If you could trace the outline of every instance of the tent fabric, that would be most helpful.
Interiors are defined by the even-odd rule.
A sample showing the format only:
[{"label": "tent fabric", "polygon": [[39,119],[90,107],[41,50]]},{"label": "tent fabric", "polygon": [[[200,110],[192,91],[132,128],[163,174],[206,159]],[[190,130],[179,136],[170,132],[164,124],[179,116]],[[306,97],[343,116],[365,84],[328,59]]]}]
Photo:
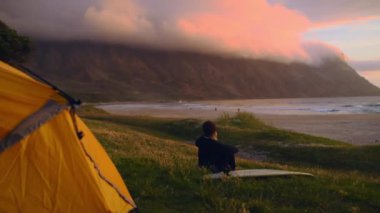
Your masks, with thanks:
[{"label": "tent fabric", "polygon": [[61,105],[53,101],[48,101],[41,109],[34,113],[24,120],[11,131],[4,139],[0,140],[0,153],[4,151],[7,148],[22,140],[24,137],[28,135],[36,129],[41,125],[64,109],[68,107],[69,106]]},{"label": "tent fabric", "polygon": [[27,75],[5,63],[0,61],[0,111],[1,118],[0,123],[0,139],[12,130],[23,120],[31,114],[35,112],[43,106],[49,100],[53,100],[61,104],[65,104],[66,100],[63,98],[55,91],[48,86],[35,80]]},{"label": "tent fabric", "polygon": [[63,106],[62,110],[53,111],[53,115],[41,120],[41,116],[36,116],[40,119],[35,119],[37,128],[26,135],[22,135],[21,140],[7,147],[0,155],[0,212],[127,212],[135,208],[136,206],[123,180],[108,155],[92,133],[80,118],[76,116],[77,128],[84,133],[84,137],[79,139],[75,130],[73,120],[65,100],[51,88],[31,78],[20,71],[0,61],[0,143],[25,121],[30,122],[30,117],[44,110],[47,103],[56,103]]}]

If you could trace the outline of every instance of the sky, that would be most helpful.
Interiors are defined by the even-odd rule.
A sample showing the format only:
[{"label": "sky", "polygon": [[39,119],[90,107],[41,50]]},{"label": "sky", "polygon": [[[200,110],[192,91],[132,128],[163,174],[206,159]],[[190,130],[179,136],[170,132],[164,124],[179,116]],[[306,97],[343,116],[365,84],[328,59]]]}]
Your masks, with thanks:
[{"label": "sky", "polygon": [[190,50],[234,54],[245,57],[262,58],[268,58],[287,62],[292,61],[300,61],[313,64],[318,64],[326,57],[342,57],[364,77],[374,84],[380,87],[380,0],[238,0],[104,0],[0,0],[0,19],[22,34],[41,39],[75,40],[82,39],[147,46],[156,48]]}]

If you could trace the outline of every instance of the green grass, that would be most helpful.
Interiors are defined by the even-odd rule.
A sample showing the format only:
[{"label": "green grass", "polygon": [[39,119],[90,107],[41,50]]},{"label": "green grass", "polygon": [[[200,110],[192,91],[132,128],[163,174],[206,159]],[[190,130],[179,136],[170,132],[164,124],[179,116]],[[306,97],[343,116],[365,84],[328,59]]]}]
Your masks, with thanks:
[{"label": "green grass", "polygon": [[220,137],[224,142],[237,145],[246,152],[261,151],[268,152],[269,161],[261,162],[237,158],[238,169],[259,168],[273,168],[309,172],[315,174],[315,178],[302,177],[255,179],[228,179],[220,181],[203,180],[202,176],[208,172],[196,167],[196,147],[182,142],[193,141],[200,133],[201,121],[188,119],[183,120],[136,117],[110,116],[102,112],[85,114],[86,122],[94,132],[114,161],[132,194],[141,212],[306,212],[377,212],[380,208],[380,182],[378,165],[380,153],[379,146],[365,147],[351,146],[341,142],[276,129],[263,123],[249,114],[240,114],[231,117],[224,114],[218,121]]},{"label": "green grass", "polygon": [[[224,114],[216,121],[219,128],[219,137],[222,142],[235,145],[242,151],[254,154],[258,152],[265,153],[268,159],[273,162],[289,165],[301,166],[330,169],[345,171],[355,171],[362,172],[373,175],[380,175],[380,146],[355,146],[338,141],[279,129],[267,125],[252,115],[247,113],[239,113],[235,116]],[[134,130],[163,138],[189,142],[193,142],[201,133],[201,127],[202,121],[193,119],[167,119],[147,117],[138,117],[116,116],[109,115],[102,113],[87,115],[88,119],[89,118],[126,125]]]}]

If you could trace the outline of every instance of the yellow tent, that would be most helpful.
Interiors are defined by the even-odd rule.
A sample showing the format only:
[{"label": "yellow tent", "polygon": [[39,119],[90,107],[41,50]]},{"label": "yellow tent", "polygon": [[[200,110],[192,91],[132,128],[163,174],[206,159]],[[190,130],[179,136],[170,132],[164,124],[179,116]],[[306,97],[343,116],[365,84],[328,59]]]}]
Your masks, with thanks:
[{"label": "yellow tent", "polygon": [[61,212],[65,213],[72,212],[127,212],[137,207],[116,168],[105,151],[85,124],[72,111],[73,103],[63,93],[43,82],[35,79],[15,68],[5,63],[0,60],[0,208],[0,212]]}]

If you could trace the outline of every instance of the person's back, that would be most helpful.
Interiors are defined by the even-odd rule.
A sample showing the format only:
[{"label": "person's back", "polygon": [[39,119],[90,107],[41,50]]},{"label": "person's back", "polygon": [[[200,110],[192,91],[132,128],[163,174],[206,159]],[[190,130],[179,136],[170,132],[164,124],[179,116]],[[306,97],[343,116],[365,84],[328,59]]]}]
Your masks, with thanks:
[{"label": "person's back", "polygon": [[208,167],[215,162],[215,152],[213,152],[214,148],[211,139],[205,136],[200,136],[196,141],[196,143],[195,143],[198,148],[198,166],[203,167]]},{"label": "person's back", "polygon": [[196,142],[196,146],[198,147],[198,165],[201,167],[205,167],[210,169],[214,172],[218,172],[222,171],[226,172],[231,170],[235,170],[235,161],[234,154],[239,151],[234,147],[229,145],[223,144],[217,141],[217,135],[216,126],[210,121],[208,121],[203,124],[204,135],[198,138]]}]

